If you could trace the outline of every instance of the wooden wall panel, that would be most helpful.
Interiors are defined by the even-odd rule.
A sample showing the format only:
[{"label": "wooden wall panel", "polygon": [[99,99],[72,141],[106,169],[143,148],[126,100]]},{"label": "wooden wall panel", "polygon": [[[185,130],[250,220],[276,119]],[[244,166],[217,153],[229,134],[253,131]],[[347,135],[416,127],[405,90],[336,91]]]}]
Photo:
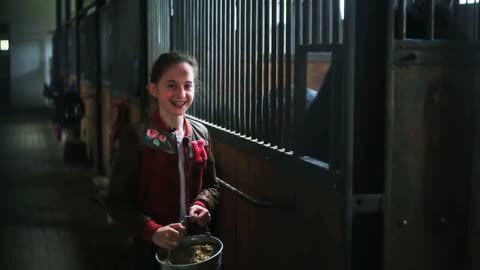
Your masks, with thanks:
[{"label": "wooden wall panel", "polygon": [[95,133],[96,125],[95,127],[96,119],[95,91],[95,86],[84,80],[80,80],[80,94],[83,101],[85,105],[85,114],[81,121],[80,125],[81,131],[81,140],[86,143],[87,153],[87,158],[91,164],[95,164],[96,157],[95,152],[96,154],[96,131]]},{"label": "wooden wall panel", "polygon": [[[237,199],[236,220],[236,237],[237,241],[236,243],[237,247],[236,258],[237,263],[235,265],[240,269],[252,269],[250,266],[251,260],[246,258],[250,258],[251,252],[254,249],[251,247],[250,224],[251,219],[249,215],[250,210],[248,204],[241,200]],[[248,192],[251,190],[248,188],[249,180],[249,169],[247,156],[240,152],[235,153],[237,157],[236,186],[240,189]],[[235,152],[234,149],[229,151]],[[242,258],[238,255],[244,256]]]},{"label": "wooden wall panel", "polygon": [[[221,199],[223,203],[220,204],[216,212],[217,234],[224,244],[223,258],[224,260],[224,269],[235,269],[235,265],[237,265],[236,257],[237,253],[237,239],[236,228],[237,224],[236,209],[229,207],[237,204],[237,198],[222,188],[221,192],[222,196]],[[214,154],[216,160],[228,160],[229,166],[223,166],[217,169],[218,176],[231,179],[231,184],[236,184],[236,161],[237,163],[235,152],[230,148],[224,145],[216,144],[214,146]]]},{"label": "wooden wall panel", "polygon": [[257,208],[243,199],[238,197],[230,190],[222,189],[221,199],[215,220],[218,236],[225,244],[224,259],[224,269],[306,269],[316,266],[321,266],[326,269],[343,269],[343,259],[344,253],[343,240],[343,200],[334,187],[327,190],[320,179],[305,179],[302,172],[289,170],[270,160],[263,160],[252,156],[232,146],[214,141],[214,146],[218,175],[223,180],[256,199],[262,201],[268,201],[273,203],[272,208]]},{"label": "wooden wall panel", "polygon": [[113,120],[114,114],[114,109],[112,105],[113,104],[112,97],[112,92],[109,83],[103,82],[102,91],[102,127],[103,131],[102,133],[103,137],[102,140],[103,162],[103,167],[108,169],[110,164],[109,163],[111,157],[110,152],[111,147],[109,138],[110,138],[111,129],[114,119]]}]

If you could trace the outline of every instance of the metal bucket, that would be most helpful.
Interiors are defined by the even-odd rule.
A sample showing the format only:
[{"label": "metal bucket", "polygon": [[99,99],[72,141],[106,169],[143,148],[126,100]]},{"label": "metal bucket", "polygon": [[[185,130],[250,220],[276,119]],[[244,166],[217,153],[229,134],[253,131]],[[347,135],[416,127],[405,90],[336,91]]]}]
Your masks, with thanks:
[{"label": "metal bucket", "polygon": [[178,265],[166,263],[165,260],[168,255],[168,249],[159,249],[155,255],[156,259],[161,266],[161,270],[179,270],[177,269],[186,270],[221,270],[221,258],[223,247],[223,243],[217,238],[212,236],[206,235],[195,235],[182,238],[179,242],[178,248],[191,246],[194,245],[209,244],[213,246],[214,252],[212,256],[206,260],[198,263]]}]

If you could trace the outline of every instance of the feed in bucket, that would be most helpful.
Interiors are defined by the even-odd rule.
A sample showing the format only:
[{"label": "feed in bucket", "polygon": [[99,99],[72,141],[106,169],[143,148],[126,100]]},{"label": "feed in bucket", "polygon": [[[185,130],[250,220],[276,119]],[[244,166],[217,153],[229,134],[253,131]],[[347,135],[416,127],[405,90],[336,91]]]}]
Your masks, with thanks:
[{"label": "feed in bucket", "polygon": [[163,262],[169,264],[180,265],[198,263],[202,262],[208,259],[213,255],[214,251],[214,247],[210,244],[199,244],[196,245],[178,248],[171,251],[170,258],[166,258]]},{"label": "feed in bucket", "polygon": [[223,243],[217,238],[208,234],[209,235],[194,235],[185,237],[180,240],[178,246],[175,248],[170,250],[170,261],[167,261],[168,257],[168,249],[164,249],[162,248],[158,249],[155,255],[157,261],[160,265],[162,270],[221,270],[221,265],[222,257]]}]

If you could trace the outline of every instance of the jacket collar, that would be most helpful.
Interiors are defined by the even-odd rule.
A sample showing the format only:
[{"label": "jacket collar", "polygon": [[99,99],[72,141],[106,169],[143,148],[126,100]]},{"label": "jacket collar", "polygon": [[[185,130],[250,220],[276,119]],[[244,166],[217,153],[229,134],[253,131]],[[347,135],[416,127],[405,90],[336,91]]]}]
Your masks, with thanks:
[{"label": "jacket collar", "polygon": [[[158,111],[155,111],[151,113],[150,118],[150,122],[160,131],[165,131],[169,133],[171,133],[171,128],[167,126],[163,120],[160,116]],[[188,138],[190,141],[192,132],[192,127],[187,117],[183,116],[184,120],[184,124],[185,132],[184,138]]]}]

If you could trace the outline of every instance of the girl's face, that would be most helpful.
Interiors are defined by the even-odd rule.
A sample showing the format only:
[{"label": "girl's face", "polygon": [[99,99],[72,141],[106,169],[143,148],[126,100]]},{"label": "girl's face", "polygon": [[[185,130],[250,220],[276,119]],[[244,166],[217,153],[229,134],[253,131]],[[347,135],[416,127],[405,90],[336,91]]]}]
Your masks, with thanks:
[{"label": "girl's face", "polygon": [[162,115],[168,117],[184,115],[193,102],[195,93],[194,86],[194,76],[193,67],[186,63],[180,63],[172,66],[162,75],[157,83],[149,85],[149,93],[157,99],[161,116]]}]

